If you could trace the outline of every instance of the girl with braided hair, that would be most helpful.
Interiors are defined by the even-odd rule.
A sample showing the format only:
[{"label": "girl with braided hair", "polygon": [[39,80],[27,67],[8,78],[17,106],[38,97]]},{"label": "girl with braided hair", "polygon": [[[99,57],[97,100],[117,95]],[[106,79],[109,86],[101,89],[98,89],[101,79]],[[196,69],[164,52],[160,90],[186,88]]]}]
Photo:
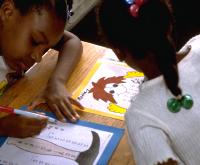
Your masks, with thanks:
[{"label": "girl with braided hair", "polygon": [[[0,47],[1,61],[0,80],[4,83],[0,85],[2,89],[7,85],[11,85],[17,79],[23,76],[23,73],[36,63],[40,62],[42,60],[42,56],[48,49],[52,48],[59,51],[58,60],[53,72],[42,95],[35,100],[33,102],[29,109],[32,109],[39,104],[46,102],[50,108],[55,114],[59,120],[66,121],[66,118],[73,122],[77,121],[79,117],[78,113],[72,108],[72,103],[81,108],[83,107],[75,100],[71,98],[65,87],[65,83],[76,64],[78,62],[82,52],[82,46],[80,40],[73,34],[65,30],[65,25],[72,14],[71,10],[72,6],[72,0],[14,0],[0,0]],[[26,137],[38,134],[47,124],[47,119],[35,119],[14,115],[6,115],[0,119],[0,135],[16,137]],[[7,73],[12,70],[12,74]]]},{"label": "girl with braided hair", "polygon": [[[141,85],[139,94],[133,98],[132,103],[125,116],[127,126],[129,135],[129,140],[137,165],[198,165],[200,161],[200,157],[196,155],[200,150],[200,130],[199,91],[198,83],[200,79],[199,75],[200,45],[200,36],[197,36],[187,42],[185,46],[177,53],[175,52],[185,43],[187,38],[193,35],[188,31],[193,26],[185,25],[188,27],[181,27],[185,19],[195,26],[195,23],[190,20],[188,16],[195,16],[191,13],[193,9],[198,14],[195,10],[198,6],[199,2],[194,0],[188,4],[186,1],[154,0],[103,0],[98,12],[98,22],[105,36],[107,43],[114,51],[120,60],[124,61],[134,68],[143,71],[148,80]],[[181,36],[186,33],[188,36]]]}]

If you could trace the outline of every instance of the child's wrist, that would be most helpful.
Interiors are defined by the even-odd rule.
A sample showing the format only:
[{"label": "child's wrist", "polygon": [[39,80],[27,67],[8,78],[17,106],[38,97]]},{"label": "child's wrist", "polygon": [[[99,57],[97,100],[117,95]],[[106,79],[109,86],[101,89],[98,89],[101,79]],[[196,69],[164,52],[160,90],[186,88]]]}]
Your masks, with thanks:
[{"label": "child's wrist", "polygon": [[58,85],[59,84],[63,84],[64,86],[65,82],[63,79],[50,78],[52,79],[49,79],[48,84],[47,82],[47,86]]}]

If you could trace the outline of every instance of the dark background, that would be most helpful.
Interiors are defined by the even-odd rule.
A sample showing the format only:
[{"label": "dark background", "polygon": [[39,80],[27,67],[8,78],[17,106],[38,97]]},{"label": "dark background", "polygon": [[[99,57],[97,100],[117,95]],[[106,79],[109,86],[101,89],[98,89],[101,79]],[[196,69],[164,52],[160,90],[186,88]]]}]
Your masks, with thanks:
[{"label": "dark background", "polygon": [[96,8],[95,8],[89,12],[75,27],[71,30],[70,31],[76,35],[83,41],[89,42],[100,45],[105,46],[105,45],[102,39],[98,33],[98,26],[96,22]]}]

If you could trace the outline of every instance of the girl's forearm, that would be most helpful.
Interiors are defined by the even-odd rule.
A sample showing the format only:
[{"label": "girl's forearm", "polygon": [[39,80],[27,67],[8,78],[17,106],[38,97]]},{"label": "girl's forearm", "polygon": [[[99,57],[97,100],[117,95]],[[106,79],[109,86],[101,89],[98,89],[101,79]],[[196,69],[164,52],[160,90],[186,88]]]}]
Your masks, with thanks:
[{"label": "girl's forearm", "polygon": [[65,83],[78,62],[79,62],[82,52],[82,45],[81,41],[77,37],[72,34],[68,32],[64,37],[62,42],[58,47],[59,54],[57,64],[55,69],[53,72],[51,77],[49,81],[59,81],[63,83]]}]

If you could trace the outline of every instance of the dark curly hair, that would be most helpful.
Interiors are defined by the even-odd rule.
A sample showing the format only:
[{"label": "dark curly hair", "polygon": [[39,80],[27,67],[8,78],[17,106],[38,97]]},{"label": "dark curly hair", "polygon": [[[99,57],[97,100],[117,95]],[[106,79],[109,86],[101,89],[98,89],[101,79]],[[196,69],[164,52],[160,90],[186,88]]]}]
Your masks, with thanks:
[{"label": "dark curly hair", "polygon": [[[67,13],[72,10],[73,0],[13,0],[13,2],[15,6],[20,12],[23,15],[27,14],[27,12],[31,11],[29,10],[33,8],[40,9],[42,7],[46,7],[51,9],[53,8],[55,12],[59,19],[60,17],[65,23],[67,19]],[[3,4],[4,0],[0,0],[0,7]]]}]

